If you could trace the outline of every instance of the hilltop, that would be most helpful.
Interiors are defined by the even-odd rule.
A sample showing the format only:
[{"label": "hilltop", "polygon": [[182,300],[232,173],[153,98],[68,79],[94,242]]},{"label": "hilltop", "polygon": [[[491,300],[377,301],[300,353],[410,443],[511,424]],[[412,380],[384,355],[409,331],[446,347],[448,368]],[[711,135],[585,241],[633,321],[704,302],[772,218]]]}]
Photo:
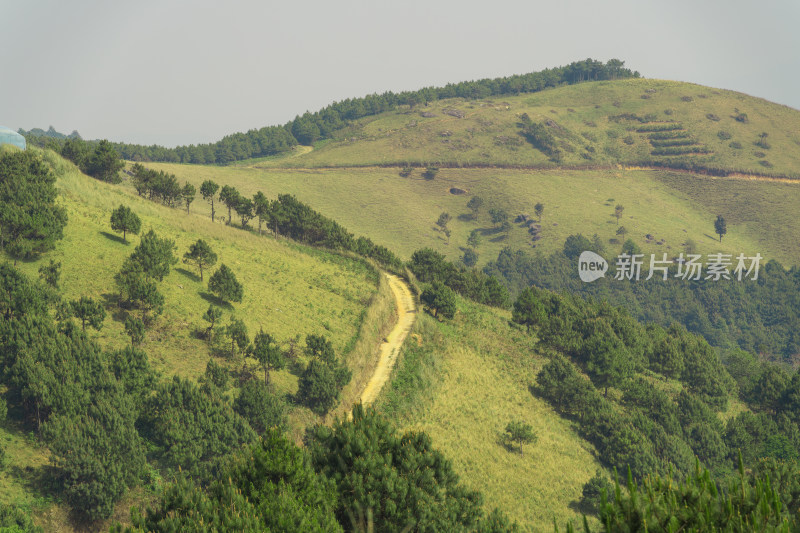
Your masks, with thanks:
[{"label": "hilltop", "polygon": [[[743,94],[687,83],[648,79],[585,82],[546,90],[534,94],[485,99],[449,99],[360,119],[336,134],[313,152],[263,165],[302,167],[393,165],[465,167],[589,167],[619,165],[649,165],[673,168],[697,168],[711,171],[800,177],[800,111]],[[524,132],[524,119],[542,126],[543,136],[538,141]],[[561,154],[555,159],[548,151],[549,144]]]}]

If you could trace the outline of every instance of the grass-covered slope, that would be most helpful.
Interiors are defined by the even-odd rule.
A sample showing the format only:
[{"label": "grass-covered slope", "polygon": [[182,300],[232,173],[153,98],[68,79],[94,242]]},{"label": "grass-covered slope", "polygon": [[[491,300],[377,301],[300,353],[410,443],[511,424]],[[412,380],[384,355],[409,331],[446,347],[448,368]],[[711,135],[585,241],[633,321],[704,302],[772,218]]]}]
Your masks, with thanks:
[{"label": "grass-covered slope", "polygon": [[[578,436],[576,430],[544,401],[532,395],[528,388],[546,359],[535,353],[530,337],[509,325],[510,313],[459,299],[459,311],[452,322],[440,323],[427,314],[421,314],[400,358],[390,386],[384,390],[377,408],[403,428],[425,431],[454,464],[455,469],[467,485],[484,493],[486,509],[498,507],[530,531],[547,531],[552,527],[554,517],[560,525],[581,516],[569,505],[580,498],[582,486],[594,473],[599,464],[594,457],[592,446]],[[535,444],[525,446],[522,454],[505,448],[498,438],[511,420],[521,420],[532,425],[539,438]]]},{"label": "grass-covered slope", "polygon": [[377,284],[375,272],[362,262],[229,227],[197,214],[170,208],[141,198],[123,188],[98,181],[81,174],[70,164],[48,153],[59,175],[60,200],[68,212],[69,222],[56,250],[35,261],[20,264],[20,268],[31,277],[36,277],[39,266],[51,259],[62,262],[61,291],[67,301],[85,295],[107,303],[109,314],[101,331],[95,334],[102,344],[118,348],[129,343],[122,324],[126,313],[115,306],[116,288],[113,277],[139,240],[138,236],[129,235],[127,244],[110,228],[109,219],[112,210],[121,204],[128,206],[142,218],[142,234],[152,228],[159,236],[171,238],[176,243],[175,256],[180,258],[199,237],[206,240],[218,256],[217,265],[205,273],[202,283],[195,268],[179,262],[158,287],[165,298],[165,310],[148,332],[142,348],[150,354],[154,364],[165,373],[194,377],[204,372],[209,353],[205,342],[195,337],[193,330],[207,326],[202,317],[210,302],[219,303],[207,288],[208,277],[222,262],[230,267],[244,287],[244,302],[223,306],[223,326],[233,315],[243,320],[252,335],[261,327],[281,341],[311,333],[328,335],[338,353],[349,347],[361,324],[362,312]]},{"label": "grass-covered slope", "polygon": [[[688,239],[696,243],[698,252],[758,253],[788,265],[800,262],[793,240],[800,230],[800,222],[791,214],[800,201],[800,183],[790,178],[800,175],[800,111],[742,94],[680,82],[632,79],[565,86],[536,93],[492,100],[450,99],[384,113],[357,121],[335,139],[296,149],[293,155],[239,163],[229,167],[151,163],[145,166],[167,171],[198,186],[205,178],[233,186],[245,195],[291,193],[358,234],[362,234],[404,256],[424,246],[434,247],[454,261],[462,256],[469,232],[477,230],[483,235],[478,264],[490,261],[505,246],[553,251],[572,233],[597,234],[607,244],[618,236],[613,210],[618,203],[626,208],[620,223],[644,252],[679,253]],[[535,243],[526,228],[514,224],[508,233],[496,231],[487,215],[489,208],[504,208],[512,219],[519,214],[533,215],[533,206],[541,201],[545,207],[541,238]],[[642,165],[705,169],[732,174],[726,178],[638,168]],[[466,202],[474,195],[481,196],[486,202],[479,220],[468,220]],[[450,242],[434,225],[441,212],[452,215]],[[728,233],[720,244],[713,230],[713,221],[719,213],[727,219]],[[543,143],[524,134],[523,125],[537,124],[547,137]],[[434,179],[426,180],[422,175],[426,164],[441,167]],[[406,164],[418,165],[407,178],[398,175]],[[195,201],[196,211],[208,214],[209,206]],[[547,142],[560,154],[558,163],[551,157]],[[673,151],[690,153],[659,155]]]},{"label": "grass-covered slope", "polygon": [[[641,79],[584,83],[547,90],[533,94],[480,100],[448,99],[410,109],[406,108],[359,120],[313,151],[302,156],[262,162],[256,164],[304,167],[404,164],[456,166],[556,166],[550,157],[526,140],[519,127],[523,114],[552,134],[556,145],[562,152],[561,165],[589,165],[634,164],[649,161],[668,166],[680,166],[688,162],[703,167],[800,177],[800,111],[740,93],[681,82]],[[669,128],[672,139],[660,139],[652,132]]]},{"label": "grass-covered slope", "polygon": [[[54,260],[61,263],[60,292],[66,302],[87,295],[102,303],[108,313],[100,331],[86,331],[107,350],[121,349],[131,343],[122,325],[129,312],[118,306],[114,276],[139,241],[139,236],[128,234],[128,243],[110,229],[111,210],[124,203],[142,218],[142,233],[151,230],[176,242],[175,256],[180,258],[199,237],[207,241],[219,257],[217,264],[206,272],[202,283],[193,267],[179,262],[158,286],[165,299],[164,311],[149,327],[141,347],[148,353],[151,364],[165,377],[172,375],[195,378],[203,373],[210,358],[235,372],[241,369],[243,359],[229,360],[222,354],[213,354],[208,344],[195,333],[208,325],[201,318],[210,303],[222,303],[207,290],[209,276],[223,262],[231,268],[245,289],[242,303],[222,304],[223,316],[217,328],[225,326],[233,316],[244,321],[252,338],[262,327],[287,349],[287,342],[295,338],[298,353],[302,351],[306,334],[322,334],[331,340],[337,354],[342,354],[353,372],[353,382],[344,389],[344,400],[353,402],[370,369],[372,352],[392,311],[391,294],[379,280],[376,269],[361,259],[351,258],[211,222],[207,217],[142,199],[124,187],[101,182],[83,175],[70,163],[49,151],[41,152],[57,176],[58,202],[66,209],[69,221],[55,249],[36,259],[17,263],[20,270],[34,279],[40,266]],[[9,420],[0,426],[0,443],[6,452],[5,466],[0,473],[0,496],[5,503],[18,505],[31,512],[48,531],[76,528],[58,497],[42,487],[50,453],[27,429]],[[297,374],[291,368],[271,373],[278,395],[291,395],[297,391]],[[112,519],[127,521],[127,510],[132,503],[143,506],[152,495],[145,489],[136,489],[123,499]],[[304,425],[318,420],[307,408],[294,406],[290,415],[292,435],[299,439]]]},{"label": "grass-covered slope", "polygon": [[[619,224],[629,230],[625,238],[631,238],[647,253],[679,254],[688,238],[696,243],[698,252],[757,253],[789,265],[800,263],[795,237],[800,231],[800,219],[793,216],[795,206],[800,204],[800,184],[698,176],[674,172],[618,169],[597,170],[441,169],[434,180],[426,180],[417,175],[403,179],[396,168],[304,169],[265,169],[148,163],[148,167],[165,170],[198,186],[205,178],[236,187],[242,194],[251,196],[261,189],[270,197],[290,192],[357,234],[363,234],[406,258],[419,248],[432,247],[456,261],[462,256],[469,233],[476,229],[483,237],[477,249],[481,264],[494,259],[504,246],[546,252],[560,249],[567,236],[580,232],[588,236],[597,233],[610,250],[621,247],[608,242],[616,236],[618,226],[613,214],[617,203],[626,207]],[[495,229],[487,213],[491,207],[504,208],[513,220],[521,212],[533,216],[535,203],[544,203],[541,239],[535,242],[525,226],[513,223],[508,234]],[[450,244],[434,224],[442,211],[452,215]],[[470,220],[466,204],[474,194],[486,200],[477,220]],[[727,219],[727,234],[720,244],[712,224],[719,213]],[[193,204],[192,210],[210,217],[210,206],[200,199]],[[463,189],[467,194],[453,195],[450,188]],[[656,237],[648,243],[646,234]],[[664,238],[664,245],[654,244]]]}]

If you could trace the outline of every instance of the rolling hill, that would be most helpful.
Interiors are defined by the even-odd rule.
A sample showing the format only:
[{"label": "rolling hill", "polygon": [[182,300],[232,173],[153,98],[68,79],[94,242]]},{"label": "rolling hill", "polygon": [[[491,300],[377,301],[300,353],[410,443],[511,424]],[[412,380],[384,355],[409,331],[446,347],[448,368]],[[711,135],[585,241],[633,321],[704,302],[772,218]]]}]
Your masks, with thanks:
[{"label": "rolling hill", "polygon": [[[236,188],[243,196],[291,194],[337,222],[408,259],[415,250],[429,246],[458,263],[472,233],[479,235],[479,267],[494,259],[504,247],[547,254],[560,250],[569,234],[595,235],[614,254],[619,248],[619,226],[646,253],[679,254],[692,242],[699,253],[759,254],[787,265],[800,265],[798,206],[800,202],[800,111],[734,92],[663,80],[626,79],[566,85],[529,94],[491,98],[452,98],[411,105],[351,121],[324,140],[279,156],[241,161],[227,166],[142,162],[145,167],[166,172],[198,188],[207,179]],[[424,430],[452,461],[465,484],[484,493],[487,509],[500,508],[528,529],[538,531],[576,518],[581,488],[599,466],[596,449],[580,436],[576,427],[528,389],[548,357],[535,340],[510,323],[511,313],[459,299],[456,319],[442,323],[422,313],[406,344],[389,384],[375,404],[402,429]],[[210,222],[210,206],[198,196],[189,213],[140,198],[127,178],[118,186],[91,179],[51,151],[42,153],[59,176],[60,201],[70,216],[64,239],[44,258],[19,264],[33,278],[44,260],[62,262],[62,293],[67,300],[86,295],[103,301],[110,314],[101,331],[90,334],[105,348],[120,348],[129,342],[122,326],[126,313],[115,305],[114,275],[139,239],[126,244],[109,230],[110,210],[125,203],[142,217],[144,227],[176,241],[178,257],[198,238],[206,239],[245,286],[244,302],[224,308],[223,324],[233,316],[243,319],[252,335],[262,327],[287,347],[311,333],[326,335],[356,375],[335,415],[344,415],[374,365],[373,355],[395,310],[389,285],[374,265],[364,260]],[[213,298],[189,266],[176,265],[161,285],[167,304],[142,346],[161,375],[199,378],[212,354],[195,331],[205,326],[201,317]],[[49,528],[64,527],[67,513],[34,482],[46,467],[47,452],[20,427],[7,424],[0,433],[12,462],[0,476],[0,496],[34,510]],[[524,457],[511,454],[498,443],[498,434],[512,417],[531,422],[540,440]],[[308,425],[325,420],[296,405],[290,415],[291,434],[298,443]],[[298,391],[297,371],[276,372],[275,387],[286,398]],[[528,223],[538,202],[545,207],[538,232],[530,232]],[[729,223],[722,241],[714,233],[713,219],[721,213]],[[511,223],[506,228],[490,219],[489,210],[505,210]],[[153,495],[143,488],[122,502],[147,502]],[[747,408],[734,399],[720,418],[728,418]],[[435,225],[443,211],[451,215],[448,235]],[[485,202],[475,217],[466,204],[475,195]],[[216,357],[232,372],[241,364]],[[625,207],[619,220],[613,216],[616,205]]]},{"label": "rolling hill", "polygon": [[[549,89],[532,94],[485,100],[449,99],[360,119],[312,152],[295,157],[263,162],[255,166],[319,167],[417,164],[456,167],[542,167],[630,165],[652,163],[669,167],[688,162],[702,167],[739,172],[800,177],[800,111],[740,93],[687,83],[645,79],[628,79],[585,83]],[[543,124],[563,153],[562,161],[556,162],[524,139],[519,126],[523,114],[533,122]],[[658,152],[669,148],[680,149],[684,154],[666,155]]]},{"label": "rolling hill", "polygon": [[[408,257],[416,249],[429,245],[456,261],[462,256],[468,235],[475,229],[483,235],[478,264],[493,260],[504,246],[553,252],[570,233],[597,234],[607,244],[616,237],[615,204],[626,207],[620,223],[645,252],[665,252],[675,256],[691,238],[699,252],[756,253],[792,266],[800,261],[792,236],[800,232],[800,223],[790,213],[800,200],[800,151],[800,111],[741,94],[686,83],[633,79],[577,84],[494,101],[451,99],[357,120],[335,138],[311,147],[299,147],[292,155],[240,162],[227,167],[160,163],[145,163],[197,185],[206,178],[236,187],[248,196],[262,189],[268,194],[291,193],[352,229]],[[496,231],[487,214],[490,208],[504,208],[513,220],[519,214],[532,215],[535,203],[544,203],[544,219],[539,241],[534,241],[525,226],[513,225],[508,233]],[[557,163],[525,139],[520,126],[523,113],[552,133],[563,160]],[[473,194],[486,200],[484,210],[477,220],[470,219],[466,203]],[[713,219],[720,213],[728,220],[728,234],[721,244],[713,233]],[[452,215],[449,240],[433,225],[442,211]],[[695,147],[699,152],[677,156],[651,155],[655,150]],[[427,165],[440,168],[432,181],[422,177]],[[706,171],[689,174],[681,167],[692,166]],[[408,165],[416,165],[406,178],[399,173]],[[655,135],[677,136],[673,139],[650,139]],[[666,132],[639,131],[675,127]],[[736,119],[746,113],[746,123]],[[755,145],[763,141],[769,148]]]},{"label": "rolling hill", "polygon": [[[52,259],[61,263],[60,292],[66,301],[88,296],[102,302],[108,313],[101,330],[88,334],[107,350],[119,350],[131,343],[122,325],[128,313],[116,304],[117,291],[113,277],[140,238],[129,234],[127,244],[109,228],[110,211],[123,203],[142,218],[142,234],[150,229],[176,242],[175,257],[180,257],[197,238],[205,239],[219,256],[218,264],[226,263],[244,286],[243,302],[223,305],[222,326],[235,317],[244,321],[251,337],[262,328],[273,335],[284,348],[294,341],[301,351],[306,334],[322,334],[331,340],[336,352],[344,355],[355,376],[351,385],[343,391],[345,401],[354,402],[374,362],[372,357],[393,310],[393,296],[375,267],[363,260],[252,233],[210,221],[204,216],[150,202],[120,187],[95,180],[81,173],[72,164],[49,151],[41,153],[58,177],[59,202],[68,212],[68,223],[55,250],[35,260],[21,261],[17,267],[31,278],[36,278],[38,267]],[[215,354],[197,332],[208,325],[201,318],[210,303],[221,304],[206,288],[209,272],[202,283],[194,268],[178,262],[158,288],[165,297],[165,310],[148,329],[141,348],[148,353],[151,364],[163,377],[178,376],[195,379],[202,375],[210,358],[236,374],[244,362]],[[0,476],[0,496],[4,502],[33,510],[48,529],[71,527],[65,506],[54,504],[53,498],[37,481],[48,467],[48,451],[24,426],[8,421],[0,430],[0,439],[8,457]],[[272,373],[277,393],[283,397],[297,392],[298,373],[289,369]],[[320,419],[305,407],[295,406],[290,414],[293,435],[299,440],[305,426]],[[129,504],[153,498],[147,491],[136,491],[120,505],[116,518],[124,521]]]}]

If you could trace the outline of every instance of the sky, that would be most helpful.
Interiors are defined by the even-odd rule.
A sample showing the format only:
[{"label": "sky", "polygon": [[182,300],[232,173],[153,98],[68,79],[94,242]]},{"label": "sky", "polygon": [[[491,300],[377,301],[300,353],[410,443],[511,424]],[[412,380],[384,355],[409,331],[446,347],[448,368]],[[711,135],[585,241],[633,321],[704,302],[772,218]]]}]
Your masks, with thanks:
[{"label": "sky", "polygon": [[626,0],[504,1],[322,1],[288,2],[220,0],[110,2],[81,0],[0,0],[0,124],[14,129],[52,126],[65,134],[77,129],[84,138],[171,146],[215,141],[230,133],[283,123],[306,111],[315,111],[334,101],[387,91],[411,90],[454,82],[530,72],[590,57],[604,61],[616,57],[646,77],[685,81],[739,91],[800,109],[800,31],[800,1],[740,0]]}]

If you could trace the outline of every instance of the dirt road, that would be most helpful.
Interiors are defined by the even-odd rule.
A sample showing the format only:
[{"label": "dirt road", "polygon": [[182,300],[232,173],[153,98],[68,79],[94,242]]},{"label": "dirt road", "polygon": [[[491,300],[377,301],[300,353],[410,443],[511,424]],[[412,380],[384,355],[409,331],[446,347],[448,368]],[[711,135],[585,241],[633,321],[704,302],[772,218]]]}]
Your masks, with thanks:
[{"label": "dirt road", "polygon": [[364,406],[371,404],[378,396],[384,385],[388,380],[397,359],[401,347],[413,325],[416,318],[416,310],[414,298],[406,282],[397,276],[390,274],[386,274],[390,288],[394,294],[397,312],[397,322],[380,347],[379,358],[374,372],[361,393],[360,400]]}]

